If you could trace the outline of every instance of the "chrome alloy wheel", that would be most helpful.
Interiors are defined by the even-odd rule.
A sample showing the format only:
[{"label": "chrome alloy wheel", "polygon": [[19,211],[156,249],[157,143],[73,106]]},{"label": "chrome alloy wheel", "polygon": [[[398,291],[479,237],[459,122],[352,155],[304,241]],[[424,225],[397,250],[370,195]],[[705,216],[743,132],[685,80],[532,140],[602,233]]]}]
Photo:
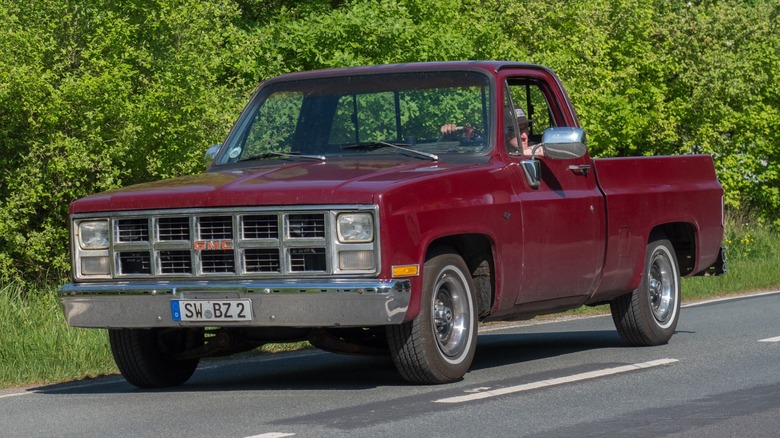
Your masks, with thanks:
[{"label": "chrome alloy wheel", "polygon": [[642,346],[661,345],[667,343],[674,334],[679,320],[680,298],[680,277],[677,259],[673,244],[662,234],[658,232],[651,236],[645,251],[645,260],[642,280],[638,287],[630,293],[619,296],[610,302],[610,308],[615,325],[622,339],[631,345]]},{"label": "chrome alloy wheel", "polygon": [[436,283],[432,309],[432,322],[439,348],[446,357],[453,358],[459,357],[467,347],[469,342],[469,332],[471,325],[471,301],[462,279],[458,279],[452,275],[460,275],[459,270],[445,270]]},{"label": "chrome alloy wheel", "polygon": [[664,251],[658,251],[653,254],[653,258],[650,267],[647,286],[648,286],[649,303],[654,317],[662,326],[667,324],[672,317],[676,306],[676,302],[677,298],[675,293],[677,280],[670,256]]},{"label": "chrome alloy wheel", "polygon": [[477,323],[475,289],[468,267],[460,256],[447,247],[437,247],[430,250],[430,254],[425,263],[422,281],[420,311],[416,318],[399,325],[387,325],[386,332],[391,356],[399,372],[408,382],[424,384],[439,384],[461,380],[470,367],[475,353],[477,340]]}]

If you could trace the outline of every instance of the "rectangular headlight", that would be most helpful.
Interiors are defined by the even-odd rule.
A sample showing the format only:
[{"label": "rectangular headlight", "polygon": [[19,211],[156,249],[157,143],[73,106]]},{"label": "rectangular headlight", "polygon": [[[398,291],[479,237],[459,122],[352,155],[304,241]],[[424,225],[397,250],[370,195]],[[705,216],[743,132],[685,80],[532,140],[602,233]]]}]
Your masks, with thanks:
[{"label": "rectangular headlight", "polygon": [[338,240],[342,243],[367,243],[373,241],[374,235],[373,218],[371,214],[367,213],[343,213],[338,215],[337,222]]},{"label": "rectangular headlight", "polygon": [[93,250],[107,249],[109,245],[109,222],[106,220],[97,220],[95,221],[83,221],[78,224],[78,234],[79,244],[82,249]]}]

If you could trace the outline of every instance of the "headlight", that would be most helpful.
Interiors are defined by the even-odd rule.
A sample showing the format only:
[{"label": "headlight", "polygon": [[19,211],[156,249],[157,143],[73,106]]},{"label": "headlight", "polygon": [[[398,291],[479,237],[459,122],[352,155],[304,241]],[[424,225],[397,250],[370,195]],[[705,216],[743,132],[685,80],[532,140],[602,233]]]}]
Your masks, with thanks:
[{"label": "headlight", "polygon": [[367,213],[343,213],[338,216],[337,225],[339,243],[365,243],[373,241],[374,228],[372,215]]},{"label": "headlight", "polygon": [[79,231],[79,244],[82,249],[96,250],[101,249],[107,249],[109,244],[108,225],[108,220],[102,220],[100,221],[86,221],[79,223],[78,229]]}]

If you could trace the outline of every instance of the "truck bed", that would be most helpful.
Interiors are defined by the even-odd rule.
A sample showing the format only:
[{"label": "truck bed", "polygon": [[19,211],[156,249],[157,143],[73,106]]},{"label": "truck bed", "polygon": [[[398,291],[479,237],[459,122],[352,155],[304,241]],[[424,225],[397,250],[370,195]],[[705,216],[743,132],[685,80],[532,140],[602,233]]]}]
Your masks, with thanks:
[{"label": "truck bed", "polygon": [[[600,301],[637,287],[641,278],[645,248],[653,230],[690,235],[689,246],[676,248],[683,267],[681,275],[693,275],[704,270],[714,262],[718,255],[723,227],[722,207],[723,191],[715,176],[712,157],[708,155],[691,155],[687,156],[674,156],[593,159],[598,184],[605,196],[607,219],[607,237],[605,263],[601,282],[591,301]],[[659,224],[671,224],[658,229]]]}]

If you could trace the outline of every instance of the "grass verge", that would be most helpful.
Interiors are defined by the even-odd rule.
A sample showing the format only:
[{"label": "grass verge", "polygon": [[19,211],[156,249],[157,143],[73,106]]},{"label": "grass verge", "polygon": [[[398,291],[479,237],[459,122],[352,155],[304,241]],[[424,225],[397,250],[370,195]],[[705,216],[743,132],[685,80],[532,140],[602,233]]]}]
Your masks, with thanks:
[{"label": "grass verge", "polygon": [[683,299],[704,299],[741,292],[766,290],[776,288],[780,285],[780,233],[768,226],[754,225],[744,221],[732,220],[727,221],[724,243],[727,248],[727,271],[726,275],[715,277],[695,277],[683,279],[682,289]]},{"label": "grass verge", "polygon": [[53,289],[28,293],[22,286],[12,284],[0,287],[0,387],[48,383],[82,378],[117,372],[108,345],[107,337],[104,330],[93,330],[72,328],[66,324]]},{"label": "grass verge", "polygon": [[[61,382],[119,373],[109,347],[106,330],[74,328],[67,325],[60,308],[54,288],[27,293],[19,284],[0,287],[0,388]],[[299,350],[311,347],[306,341],[286,344],[266,344],[256,351],[260,354]]]}]

